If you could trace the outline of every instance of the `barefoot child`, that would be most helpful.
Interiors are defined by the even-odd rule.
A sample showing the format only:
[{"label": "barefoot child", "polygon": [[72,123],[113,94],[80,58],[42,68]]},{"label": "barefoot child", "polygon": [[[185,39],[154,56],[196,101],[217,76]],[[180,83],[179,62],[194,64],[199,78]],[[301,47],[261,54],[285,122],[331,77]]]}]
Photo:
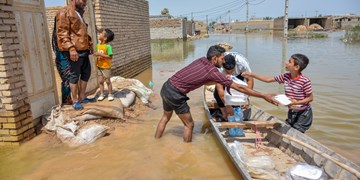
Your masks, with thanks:
[{"label": "barefoot child", "polygon": [[303,133],[311,127],[313,116],[311,107],[309,103],[313,101],[313,97],[311,81],[300,72],[305,69],[309,62],[309,59],[305,55],[301,54],[293,54],[287,62],[286,61],[285,67],[290,72],[273,77],[267,77],[249,72],[245,72],[241,74],[244,76],[249,76],[267,83],[274,82],[283,83],[285,88],[285,95],[290,99],[291,103],[287,106],[289,107],[288,116],[286,120],[287,124]]},{"label": "barefoot child", "polygon": [[102,101],[105,97],[104,92],[104,83],[105,81],[108,86],[108,100],[110,101],[114,100],[114,98],[112,94],[112,85],[110,80],[111,74],[111,62],[113,51],[112,53],[112,48],[110,44],[107,43],[111,42],[114,38],[114,33],[109,29],[99,29],[98,39],[101,43],[97,44],[96,51],[94,54],[97,58],[97,63],[96,63],[98,70],[98,74],[100,90],[100,96],[98,97],[98,101]]}]

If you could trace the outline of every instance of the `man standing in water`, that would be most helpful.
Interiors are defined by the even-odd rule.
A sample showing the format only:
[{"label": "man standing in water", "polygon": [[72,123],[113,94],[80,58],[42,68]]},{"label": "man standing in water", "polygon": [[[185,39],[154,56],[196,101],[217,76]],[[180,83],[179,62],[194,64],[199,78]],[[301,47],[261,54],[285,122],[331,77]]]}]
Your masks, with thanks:
[{"label": "man standing in water", "polygon": [[157,127],[155,138],[161,138],[167,124],[171,118],[173,111],[175,112],[184,124],[184,132],[183,137],[185,142],[191,142],[194,123],[190,112],[190,108],[186,102],[190,99],[185,95],[189,92],[196,89],[205,84],[209,85],[210,84],[220,83],[225,87],[227,91],[231,88],[251,96],[262,98],[272,104],[278,105],[278,103],[272,99],[273,95],[260,93],[245,86],[234,83],[232,80],[226,78],[217,68],[221,67],[224,61],[224,55],[225,49],[217,45],[215,45],[210,47],[207,53],[207,58],[203,57],[196,60],[176,73],[166,81],[163,85],[160,93],[163,101],[163,105],[164,113]]},{"label": "man standing in water", "polygon": [[[87,3],[87,0],[72,0],[67,7],[59,10],[56,14],[56,29],[57,47],[62,55],[62,62],[61,69],[69,69],[69,73],[65,80],[63,77],[63,81],[68,81],[70,85],[72,103],[75,110],[79,110],[83,108],[81,102],[88,102],[93,100],[85,98],[85,92],[88,80],[89,80],[91,72],[91,67],[89,59],[90,49],[92,49],[92,44],[91,39],[87,32],[87,25],[83,19],[84,9]],[[80,78],[80,91],[78,86],[78,82]]]}]

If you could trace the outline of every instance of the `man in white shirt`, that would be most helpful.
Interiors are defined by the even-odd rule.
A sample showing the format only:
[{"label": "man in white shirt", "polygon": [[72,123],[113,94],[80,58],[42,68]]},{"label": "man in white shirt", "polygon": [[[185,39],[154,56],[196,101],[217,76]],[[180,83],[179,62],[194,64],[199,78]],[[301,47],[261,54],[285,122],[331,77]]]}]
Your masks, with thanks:
[{"label": "man in white shirt", "polygon": [[[246,71],[251,72],[251,68],[250,68],[248,60],[241,54],[237,52],[229,52],[232,48],[232,46],[230,44],[226,43],[218,43],[218,45],[222,47],[227,51],[224,53],[224,57],[225,56],[229,54],[235,57],[236,64],[235,69],[235,70],[232,75],[237,77],[237,78],[246,82],[247,83],[249,88],[253,89],[254,83],[254,81],[252,77],[247,77],[245,78],[241,76],[241,72],[242,73]],[[226,74],[223,69],[224,68],[221,68],[221,73],[222,71],[225,75]]]}]

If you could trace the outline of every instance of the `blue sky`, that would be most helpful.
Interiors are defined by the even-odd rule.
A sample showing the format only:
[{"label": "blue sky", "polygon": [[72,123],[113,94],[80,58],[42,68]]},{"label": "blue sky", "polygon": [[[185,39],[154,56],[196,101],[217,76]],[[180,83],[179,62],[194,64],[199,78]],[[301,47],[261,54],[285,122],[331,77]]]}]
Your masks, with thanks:
[{"label": "blue sky", "polygon": [[[208,17],[209,21],[214,20],[220,20],[225,21],[237,19],[242,20],[246,20],[246,11],[245,0],[149,0],[150,15],[158,15],[163,8],[168,8],[171,15],[176,16],[184,16],[191,17],[191,12],[193,12],[194,19],[199,20],[206,20],[206,14]],[[300,17],[322,15],[339,15],[352,13],[356,14],[360,14],[360,0],[289,0],[289,17]],[[249,0],[249,17],[278,17],[284,15],[285,0]],[[59,6],[64,5],[64,0],[45,0],[45,6]]]}]

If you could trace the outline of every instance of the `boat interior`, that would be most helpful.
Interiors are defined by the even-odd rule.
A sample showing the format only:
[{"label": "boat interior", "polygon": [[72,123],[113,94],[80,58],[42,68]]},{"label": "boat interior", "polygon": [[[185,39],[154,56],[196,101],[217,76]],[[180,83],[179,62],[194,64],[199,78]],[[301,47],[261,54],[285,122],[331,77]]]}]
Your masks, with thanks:
[{"label": "boat interior", "polygon": [[[231,122],[224,122],[224,119],[219,118],[220,111],[213,96],[213,93],[205,87],[204,92],[204,105],[215,134],[222,145],[226,148],[229,155],[238,169],[245,177],[248,175],[255,179],[289,179],[289,173],[301,165],[302,168],[309,166],[316,167],[321,170],[322,174],[320,178],[339,179],[358,179],[360,168],[355,164],[334,152],[305,134],[294,129],[275,117],[263,111],[258,107],[250,105],[248,109],[243,110],[244,114],[244,119],[241,123]],[[229,128],[242,128],[245,135],[235,137],[229,136]],[[264,170],[257,167],[266,167]]]}]

